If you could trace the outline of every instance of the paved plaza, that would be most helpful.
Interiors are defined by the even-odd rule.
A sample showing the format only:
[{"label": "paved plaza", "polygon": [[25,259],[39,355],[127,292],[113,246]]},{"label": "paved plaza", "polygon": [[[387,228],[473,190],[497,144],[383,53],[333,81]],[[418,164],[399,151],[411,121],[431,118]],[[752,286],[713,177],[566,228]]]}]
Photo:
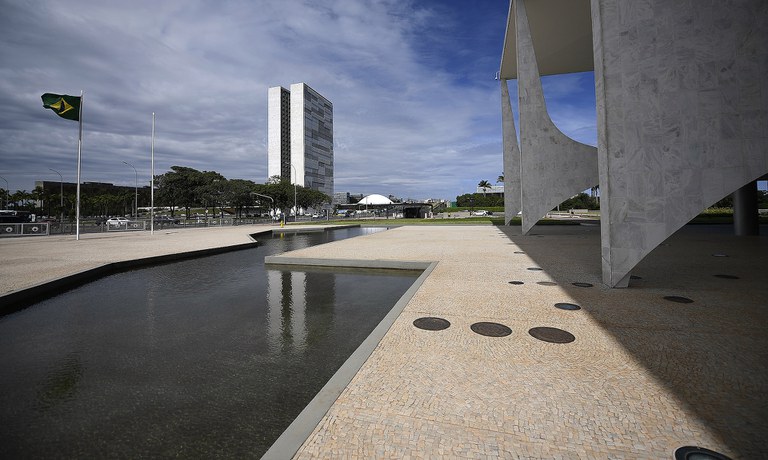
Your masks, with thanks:
[{"label": "paved plaza", "polygon": [[[438,262],[354,377],[299,448],[296,458],[671,458],[676,447],[696,444],[736,458],[766,458],[761,445],[768,436],[768,340],[765,333],[768,280],[764,266],[768,252],[767,237],[732,237],[729,226],[687,226],[642,260],[628,289],[609,289],[601,284],[599,226],[537,226],[530,236],[519,236],[520,227],[468,226],[409,226],[287,253],[280,257],[339,260]],[[65,274],[68,264],[80,270],[112,260],[249,242],[248,234],[274,227],[245,226],[225,229],[187,230],[158,235],[106,235],[77,242],[21,241],[1,240],[3,293],[45,281],[32,277],[33,265],[55,276]],[[528,330],[538,327],[558,328],[576,337],[569,343],[548,343],[532,337]],[[470,328],[480,321],[509,326],[511,334],[499,337],[481,336]],[[433,331],[416,328],[413,321],[426,316],[449,320],[449,328]],[[555,309],[556,302],[581,306],[578,310]],[[685,297],[690,304],[666,300],[665,296]]]}]

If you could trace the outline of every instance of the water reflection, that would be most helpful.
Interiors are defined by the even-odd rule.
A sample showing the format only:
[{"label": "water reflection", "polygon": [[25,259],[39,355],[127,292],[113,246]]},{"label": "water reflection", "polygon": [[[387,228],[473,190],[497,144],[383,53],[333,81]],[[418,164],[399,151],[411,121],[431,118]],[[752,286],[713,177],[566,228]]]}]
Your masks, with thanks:
[{"label": "water reflection", "polygon": [[[266,270],[267,277],[268,331],[269,348],[274,353],[300,353],[334,325],[334,305],[336,301],[335,275],[330,272],[315,272]],[[307,321],[308,314],[312,317],[312,321]],[[309,304],[312,311],[307,311]]]}]

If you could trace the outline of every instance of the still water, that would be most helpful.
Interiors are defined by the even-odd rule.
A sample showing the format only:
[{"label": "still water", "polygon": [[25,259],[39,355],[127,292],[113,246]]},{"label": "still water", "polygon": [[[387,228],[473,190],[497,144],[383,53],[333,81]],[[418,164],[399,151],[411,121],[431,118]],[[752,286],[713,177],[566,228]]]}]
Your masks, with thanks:
[{"label": "still water", "polygon": [[266,270],[263,256],[380,230],[357,228],[310,234],[259,238],[264,244],[256,248],[120,273],[93,282],[0,319],[0,458],[197,457],[260,457],[393,306],[419,275],[414,272],[309,269],[301,271]]}]

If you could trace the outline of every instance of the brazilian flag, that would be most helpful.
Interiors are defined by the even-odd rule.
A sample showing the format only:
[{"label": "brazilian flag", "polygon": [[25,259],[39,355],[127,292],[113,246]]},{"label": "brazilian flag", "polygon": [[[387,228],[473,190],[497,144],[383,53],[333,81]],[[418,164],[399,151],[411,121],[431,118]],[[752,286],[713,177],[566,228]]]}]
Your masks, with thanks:
[{"label": "brazilian flag", "polygon": [[79,121],[81,98],[77,96],[63,95],[48,93],[46,93],[41,96],[44,108],[50,109],[63,118],[76,121]]}]

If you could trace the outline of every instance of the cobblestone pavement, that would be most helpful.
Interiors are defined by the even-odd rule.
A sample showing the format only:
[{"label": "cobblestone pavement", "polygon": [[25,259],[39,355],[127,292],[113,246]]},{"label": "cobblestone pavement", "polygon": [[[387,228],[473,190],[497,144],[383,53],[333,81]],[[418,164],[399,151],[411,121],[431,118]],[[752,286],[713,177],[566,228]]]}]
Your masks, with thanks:
[{"label": "cobblestone pavement", "polygon": [[[519,227],[504,229],[488,226],[410,226],[288,253],[285,257],[344,259],[439,261],[437,265],[372,354],[297,453],[297,458],[670,458],[677,447],[697,444],[740,459],[767,458],[761,445],[768,436],[768,340],[766,336],[768,277],[765,267],[768,244],[767,237],[736,238],[712,227],[687,227],[649,255],[632,274],[639,276],[628,289],[608,289],[600,283],[599,227],[535,227],[532,236],[519,236]],[[72,236],[0,240],[0,295],[111,262],[247,243],[249,234],[275,227],[247,226],[133,234],[83,235],[78,243]],[[576,340],[570,343],[546,343],[528,334],[533,327],[555,327],[572,333]],[[485,338],[469,329],[476,322],[496,322],[510,327],[511,335]],[[412,322],[421,317],[447,318],[451,327],[437,332],[417,329]],[[556,309],[554,303],[573,303],[582,308],[573,311]],[[664,300],[665,295],[687,297],[694,302],[680,303]],[[573,282],[590,283],[592,287],[573,286]]]},{"label": "cobblestone pavement", "polygon": [[[637,277],[628,289],[609,289],[600,283],[599,227],[536,227],[532,236],[515,236],[520,228],[474,227],[422,227],[412,226],[287,253],[283,257],[440,261],[363,366],[298,451],[296,458],[628,458],[670,458],[679,446],[699,445],[736,458],[766,458],[761,444],[768,438],[768,349],[766,334],[768,283],[765,267],[768,243],[765,237],[737,238],[722,232],[708,233],[702,228],[687,228],[655,250],[633,272]],[[569,343],[547,343],[530,336],[529,329],[548,326],[571,332],[576,340]],[[476,322],[496,322],[510,327],[513,333],[502,338],[476,335],[469,327]],[[420,330],[412,324],[420,316],[448,319],[451,327],[438,331]],[[578,310],[557,310],[555,303],[571,303],[582,307]],[[694,302],[684,304],[663,299],[667,296],[687,297]],[[573,283],[591,283],[593,287],[576,287]]]}]

